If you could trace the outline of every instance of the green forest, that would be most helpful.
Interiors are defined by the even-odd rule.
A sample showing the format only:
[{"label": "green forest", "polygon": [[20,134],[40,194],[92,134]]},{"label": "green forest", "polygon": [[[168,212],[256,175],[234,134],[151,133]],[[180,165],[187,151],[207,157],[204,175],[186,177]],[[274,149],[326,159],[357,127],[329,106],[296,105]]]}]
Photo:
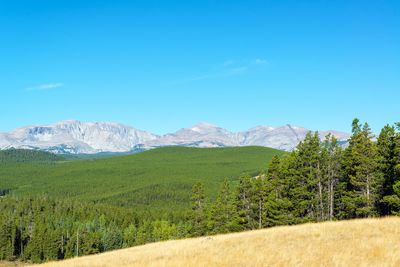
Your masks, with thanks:
[{"label": "green forest", "polygon": [[[394,215],[400,215],[400,124],[385,126],[377,137],[373,135],[368,124],[362,124],[356,118],[352,124],[352,134],[345,148],[330,134],[322,141],[317,134],[309,132],[304,140],[290,153],[253,147],[206,150],[183,148],[167,148],[114,158],[71,162],[58,159],[27,163],[13,162],[3,163],[1,171],[1,189],[3,193],[0,199],[0,259],[41,262],[97,253],[109,250],[165,240],[232,232],[299,223]],[[153,166],[156,170],[146,177],[157,174],[157,183],[144,185],[159,194],[171,193],[156,201],[146,203],[147,207],[158,204],[161,208],[150,211],[137,203],[137,198],[124,203],[123,197],[130,198],[133,191],[124,194],[123,189],[111,184],[123,181],[118,175],[132,169],[131,175],[137,174],[143,164],[147,168]],[[171,179],[161,177],[174,177],[174,167],[180,171],[176,181],[186,185],[180,189],[187,192],[177,201]],[[111,191],[119,188],[118,198],[101,197],[108,185]],[[88,184],[80,183],[81,191],[65,193],[76,188],[72,184],[84,178],[90,178]],[[89,188],[89,182],[100,181],[93,178],[103,172],[102,187],[95,184]],[[116,179],[106,183],[104,172]],[[119,166],[124,172],[116,170],[105,172],[113,167]],[[63,190],[56,188],[57,184],[68,188]],[[88,190],[88,197],[84,197],[84,189]],[[162,200],[170,206],[161,205]],[[39,181],[40,174],[46,177]],[[96,194],[101,198],[93,199]],[[83,173],[91,173],[86,177]],[[169,153],[174,156],[166,157]],[[173,167],[165,168],[169,164]],[[76,178],[69,178],[76,174]]]},{"label": "green forest", "polygon": [[7,152],[12,159],[20,157],[24,162],[14,162],[0,163],[0,191],[7,191],[16,196],[33,196],[45,194],[54,198],[62,198],[108,204],[120,207],[127,207],[140,211],[146,211],[150,210],[157,214],[169,213],[171,210],[183,212],[189,207],[190,190],[194,183],[199,181],[205,184],[207,194],[215,200],[219,185],[226,177],[232,182],[236,181],[241,174],[246,173],[256,175],[267,168],[269,162],[275,154],[283,155],[283,151],[262,147],[198,148],[180,147],[165,147],[128,155],[109,158],[77,160],[58,159],[52,161],[51,159],[34,161],[37,153],[44,153],[40,158],[46,158],[50,153],[37,151],[15,150]]},{"label": "green forest", "polygon": [[59,161],[64,160],[64,158],[62,157],[49,152],[36,150],[18,149],[11,149],[7,150],[4,150],[0,151],[0,165],[1,163],[24,162],[28,162],[43,163],[50,164]]}]

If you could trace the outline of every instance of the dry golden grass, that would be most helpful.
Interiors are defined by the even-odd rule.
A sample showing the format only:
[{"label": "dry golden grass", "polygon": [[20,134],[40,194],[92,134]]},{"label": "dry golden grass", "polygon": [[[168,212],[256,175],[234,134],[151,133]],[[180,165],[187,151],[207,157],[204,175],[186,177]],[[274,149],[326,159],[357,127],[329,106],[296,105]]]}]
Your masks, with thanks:
[{"label": "dry golden grass", "polygon": [[365,219],[336,222],[330,222],[281,227],[208,237],[161,242],[89,256],[44,264],[44,266],[194,266],[400,266],[400,218],[395,217],[376,219]]}]

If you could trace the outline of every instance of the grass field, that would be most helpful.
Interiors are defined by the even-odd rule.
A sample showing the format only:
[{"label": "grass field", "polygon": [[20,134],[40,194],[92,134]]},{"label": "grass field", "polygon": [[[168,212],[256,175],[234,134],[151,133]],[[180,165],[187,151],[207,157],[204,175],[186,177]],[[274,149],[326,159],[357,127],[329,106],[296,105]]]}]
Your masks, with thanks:
[{"label": "grass field", "polygon": [[145,210],[176,211],[185,209],[188,205],[191,188],[196,181],[204,182],[208,196],[215,197],[221,182],[226,177],[233,182],[243,173],[248,173],[254,175],[267,168],[269,162],[274,154],[282,155],[284,152],[270,148],[260,147],[204,148],[167,147],[123,156],[99,159],[75,160],[55,160],[42,163],[30,162],[9,162],[0,165],[0,191],[16,195],[32,195],[43,194],[59,198],[67,198],[108,203],[113,205],[130,207],[140,210]]},{"label": "grass field", "polygon": [[52,262],[42,265],[59,267],[68,266],[218,266],[400,266],[400,217],[389,217],[377,219],[362,219],[347,221],[321,223],[278,227],[239,233],[155,243],[106,253],[58,262]]}]

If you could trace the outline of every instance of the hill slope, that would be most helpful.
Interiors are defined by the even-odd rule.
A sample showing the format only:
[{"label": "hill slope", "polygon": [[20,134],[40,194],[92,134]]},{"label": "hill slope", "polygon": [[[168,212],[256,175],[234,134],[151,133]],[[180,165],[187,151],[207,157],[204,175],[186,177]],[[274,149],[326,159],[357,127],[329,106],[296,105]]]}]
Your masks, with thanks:
[{"label": "hill slope", "polygon": [[142,152],[135,154],[111,158],[73,161],[61,161],[52,165],[41,165],[30,163],[13,163],[3,164],[0,169],[0,192],[10,192],[16,195],[29,195],[46,194],[53,197],[77,199],[107,203],[112,205],[132,207],[138,210],[154,210],[173,211],[182,210],[188,207],[190,191],[194,183],[200,181],[204,183],[209,197],[214,198],[223,179],[227,177],[233,182],[243,173],[255,175],[267,167],[270,160],[274,154],[282,155],[283,151],[262,147],[206,148],[167,147]]},{"label": "hill slope", "polygon": [[59,267],[66,266],[400,266],[400,218],[395,217],[376,219],[365,219],[346,221],[278,227],[260,230],[239,233],[157,243],[115,251],[98,255],[89,256],[58,262],[53,262],[42,265]]}]

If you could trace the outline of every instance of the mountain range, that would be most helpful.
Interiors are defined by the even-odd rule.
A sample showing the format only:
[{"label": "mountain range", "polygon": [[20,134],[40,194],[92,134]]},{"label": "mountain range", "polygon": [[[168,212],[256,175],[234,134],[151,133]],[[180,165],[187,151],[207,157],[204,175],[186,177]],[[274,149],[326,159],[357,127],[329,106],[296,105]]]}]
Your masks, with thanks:
[{"label": "mountain range", "polygon": [[[289,151],[294,149],[310,130],[305,128],[288,125],[276,127],[261,125],[242,132],[231,132],[215,125],[203,122],[188,128],[181,129],[174,133],[165,134],[161,136],[133,128],[123,124],[108,122],[82,122],[75,120],[66,120],[48,125],[38,125],[22,127],[8,132],[0,133],[0,150],[14,148],[37,149],[63,154],[92,154],[106,152],[130,152],[166,146],[215,147],[242,146],[264,146]],[[321,139],[330,132],[340,141],[346,141],[351,135],[347,133],[332,130],[319,132]]]}]

